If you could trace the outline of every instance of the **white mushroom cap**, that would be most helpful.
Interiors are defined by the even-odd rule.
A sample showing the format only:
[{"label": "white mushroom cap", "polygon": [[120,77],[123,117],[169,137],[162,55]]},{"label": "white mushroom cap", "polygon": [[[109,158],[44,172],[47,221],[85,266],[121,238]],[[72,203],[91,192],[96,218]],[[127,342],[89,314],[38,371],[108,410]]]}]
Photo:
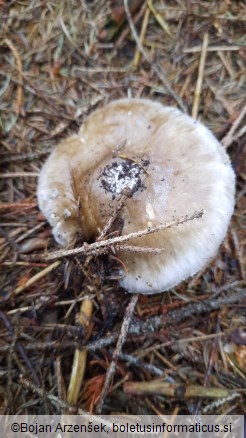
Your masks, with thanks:
[{"label": "white mushroom cap", "polygon": [[198,271],[214,256],[225,236],[234,206],[235,177],[228,156],[222,146],[205,126],[174,108],[163,106],[159,103],[143,99],[122,99],[111,103],[102,109],[91,114],[81,128],[78,134],[62,142],[52,153],[41,171],[38,189],[39,206],[52,226],[56,241],[65,246],[73,241],[77,232],[81,233],[85,240],[95,238],[106,223],[114,210],[125,188],[129,187],[132,195],[126,200],[121,216],[123,226],[122,235],[159,225],[203,209],[202,218],[130,241],[132,245],[163,248],[161,254],[133,253],[118,253],[127,269],[120,283],[127,291],[150,294],[168,290]]}]

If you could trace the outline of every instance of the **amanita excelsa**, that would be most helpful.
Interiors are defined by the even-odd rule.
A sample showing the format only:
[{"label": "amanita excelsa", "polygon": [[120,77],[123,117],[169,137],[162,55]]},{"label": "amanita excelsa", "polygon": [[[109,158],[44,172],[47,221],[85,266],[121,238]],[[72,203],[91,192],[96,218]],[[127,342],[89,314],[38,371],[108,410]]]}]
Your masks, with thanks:
[{"label": "amanita excelsa", "polygon": [[127,234],[158,225],[203,210],[204,214],[201,218],[130,241],[132,245],[164,249],[160,254],[122,252],[118,254],[128,271],[121,271],[123,277],[119,284],[130,292],[150,294],[168,290],[198,271],[214,256],[225,236],[234,206],[235,177],[228,156],[222,146],[205,126],[174,108],[163,106],[159,103],[143,99],[123,99],[114,102],[91,114],[83,124],[78,134],[67,139],[57,146],[48,159],[41,171],[38,188],[38,200],[40,208],[52,226],[55,239],[59,244],[66,246],[74,242],[78,232],[85,242],[97,237],[109,219],[127,188],[129,193],[121,213],[121,234]]}]

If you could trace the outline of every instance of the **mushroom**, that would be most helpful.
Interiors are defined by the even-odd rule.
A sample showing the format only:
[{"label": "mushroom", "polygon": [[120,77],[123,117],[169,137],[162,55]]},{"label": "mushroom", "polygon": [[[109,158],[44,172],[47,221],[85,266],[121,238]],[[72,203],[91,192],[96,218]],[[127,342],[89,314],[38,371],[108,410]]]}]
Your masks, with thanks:
[{"label": "mushroom", "polygon": [[147,99],[119,99],[92,113],[83,124],[78,133],[61,142],[51,154],[41,170],[38,187],[38,198],[39,206],[53,228],[54,239],[61,245],[66,246],[75,242],[77,232],[86,241],[96,238],[108,221],[116,207],[123,193],[128,189],[128,196],[120,213],[121,233],[125,235],[149,227],[154,227],[185,215],[191,215],[196,211],[202,209],[204,214],[200,219],[187,222],[177,226],[135,239],[131,243],[136,246],[163,248],[160,254],[119,252],[119,256],[126,268],[122,275],[120,285],[130,292],[149,294],[162,292],[175,286],[185,279],[195,274],[213,258],[225,236],[234,206],[235,177],[227,154],[221,145],[213,135],[204,125],[178,110]]}]

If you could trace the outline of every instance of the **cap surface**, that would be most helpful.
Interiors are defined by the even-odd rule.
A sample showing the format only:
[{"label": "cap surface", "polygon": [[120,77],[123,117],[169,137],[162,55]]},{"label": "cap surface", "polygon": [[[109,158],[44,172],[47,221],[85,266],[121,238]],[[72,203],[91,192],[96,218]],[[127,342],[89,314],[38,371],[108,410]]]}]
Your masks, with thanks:
[{"label": "cap surface", "polygon": [[76,232],[81,232],[85,240],[96,237],[108,220],[118,203],[121,195],[128,186],[131,194],[121,212],[121,234],[126,234],[150,227],[154,227],[200,210],[204,212],[202,218],[131,241],[131,245],[163,248],[162,254],[130,253],[118,253],[127,269],[120,284],[130,292],[153,293],[165,291],[173,287],[202,268],[215,254],[225,236],[234,206],[235,177],[227,153],[209,130],[203,125],[176,109],[146,99],[123,99],[111,103],[102,109],[91,114],[81,128],[78,134],[62,142],[52,153],[41,172],[38,190],[39,206],[53,227],[54,236],[61,245],[68,245],[75,237]]}]

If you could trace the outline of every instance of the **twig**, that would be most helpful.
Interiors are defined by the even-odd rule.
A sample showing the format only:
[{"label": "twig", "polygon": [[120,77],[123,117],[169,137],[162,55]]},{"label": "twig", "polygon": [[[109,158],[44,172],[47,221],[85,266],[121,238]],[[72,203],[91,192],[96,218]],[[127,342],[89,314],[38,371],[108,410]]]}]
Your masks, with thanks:
[{"label": "twig", "polygon": [[41,150],[43,151],[39,151],[30,153],[16,154],[4,156],[1,159],[1,163],[7,163],[11,162],[22,161],[29,162],[43,156],[50,154],[51,150]]},{"label": "twig", "polygon": [[[219,46],[209,46],[207,49],[208,52],[227,51],[238,51],[243,48],[240,46],[227,46],[221,45],[223,46],[217,45]],[[183,53],[197,53],[202,51],[203,47],[202,44],[201,46],[191,47],[183,49]]]},{"label": "twig", "polygon": [[[150,7],[148,6],[147,5],[144,16],[141,30],[140,35],[140,40],[141,44],[143,44],[148,24],[150,13]],[[140,61],[141,57],[141,53],[138,47],[138,45],[134,56],[133,65],[133,66],[135,69],[138,65]],[[151,0],[151,4],[152,2],[152,0]]]},{"label": "twig", "polygon": [[98,73],[128,73],[128,68],[126,67],[113,67],[109,66],[105,67],[101,67],[97,66],[93,68],[86,67],[80,66],[75,65],[71,70],[71,77],[77,77],[75,74],[76,71],[89,74]]},{"label": "twig", "polygon": [[130,191],[126,189],[122,195],[117,206],[116,207],[102,231],[97,239],[97,241],[101,241],[108,233],[113,224],[116,219],[118,214],[122,209],[124,206],[126,199],[129,197]]},{"label": "twig", "polygon": [[[205,374],[203,378],[203,387],[206,389],[209,383],[209,379],[213,368],[214,363],[214,359],[218,346],[219,338],[214,337],[212,342],[212,346],[211,350],[209,354],[208,360],[206,364],[206,369]],[[200,412],[202,401],[203,400],[199,399],[194,410],[194,414],[196,415]],[[217,316],[217,320],[215,329],[218,334],[220,327],[218,318],[218,314]],[[226,395],[219,395],[218,398],[226,397]]]},{"label": "twig", "polygon": [[6,203],[0,204],[0,210],[6,210],[19,208],[24,209],[28,209],[33,208],[37,206],[37,202],[15,202],[13,203]]},{"label": "twig", "polygon": [[140,369],[144,369],[149,372],[157,376],[162,376],[164,373],[165,372],[161,369],[152,364],[150,364],[146,363],[137,357],[134,356],[129,354],[120,354],[119,357],[119,359],[125,361],[129,364],[133,364],[135,366],[139,367]]},{"label": "twig", "polygon": [[111,383],[113,379],[116,367],[116,363],[120,354],[121,354],[123,345],[125,341],[131,322],[136,304],[138,300],[138,296],[137,294],[132,297],[130,302],[126,310],[120,333],[115,350],[113,354],[112,360],[106,374],[104,385],[101,392],[96,411],[98,415],[101,413],[104,401],[107,394],[109,390]]},{"label": "twig", "polygon": [[16,239],[16,243],[19,243],[24,240],[31,235],[42,228],[45,224],[45,222],[42,222],[38,224],[34,227],[28,230]]},{"label": "twig", "polygon": [[114,245],[121,244],[124,242],[147,235],[182,224],[192,220],[201,218],[203,214],[202,210],[198,212],[194,212],[192,215],[188,216],[187,215],[179,219],[171,221],[153,228],[149,228],[118,237],[112,238],[106,240],[100,241],[90,244],[84,243],[81,247],[73,249],[67,250],[62,250],[50,253],[45,256],[43,260],[47,261],[69,256],[80,254],[90,255],[96,252],[102,248]]},{"label": "twig", "polygon": [[203,39],[202,49],[199,66],[198,73],[197,83],[196,86],[194,98],[192,110],[192,116],[193,118],[197,119],[201,92],[205,66],[207,51],[209,39],[209,37],[208,33],[205,33]]},{"label": "twig", "polygon": [[[38,267],[47,267],[47,263],[37,263],[16,261],[12,262],[6,261],[8,262],[0,262],[0,266],[12,267],[17,266]],[[13,314],[19,312],[19,307],[18,309],[14,309],[6,313],[11,314],[11,311]],[[32,309],[32,306],[29,306],[28,309]],[[24,309],[25,308],[20,308],[23,309]],[[21,310],[23,311],[25,310]]]},{"label": "twig", "polygon": [[[118,204],[109,218],[108,221],[98,237],[97,236],[96,242],[103,241],[104,241],[104,239],[110,231],[111,228],[118,215],[118,214],[122,209],[124,206],[126,200],[130,193],[129,189],[125,189],[120,199]],[[93,256],[93,254],[89,255],[89,253],[85,262],[85,266],[88,266]],[[100,250],[94,253],[94,254],[99,256],[100,254]],[[105,249],[103,248],[101,252],[102,256],[105,252]]]},{"label": "twig", "polygon": [[134,321],[129,330],[129,333],[134,334],[144,334],[153,332],[160,327],[164,328],[172,324],[177,323],[184,319],[189,318],[194,315],[198,315],[205,312],[209,312],[212,310],[216,310],[228,305],[234,304],[239,302],[245,298],[245,289],[236,289],[236,292],[232,293],[231,294],[222,298],[217,296],[212,298],[195,303],[174,311],[167,315],[160,316],[156,316],[148,319],[144,322],[140,322]]},{"label": "twig", "polygon": [[223,64],[225,68],[229,75],[230,75],[231,79],[234,79],[235,75],[235,72],[231,64],[227,58],[226,59],[225,55],[223,51],[218,51],[217,53]]},{"label": "twig", "polygon": [[136,357],[138,358],[142,358],[148,354],[154,352],[155,352],[166,347],[175,346],[179,346],[183,344],[184,343],[185,344],[189,342],[204,341],[206,342],[208,339],[221,338],[229,335],[233,330],[233,329],[227,331],[214,334],[214,333],[206,335],[195,336],[191,337],[184,338],[177,340],[172,340],[161,343],[157,345],[154,345],[145,349],[140,351],[141,352],[136,353]]},{"label": "twig", "polygon": [[[56,339],[55,341],[39,342],[30,343],[25,345],[25,351],[41,351],[50,350],[54,351],[61,350],[65,350],[71,348],[76,348],[83,349],[89,351],[95,351],[100,350],[105,347],[113,344],[115,340],[116,340],[118,336],[118,332],[112,335],[105,338],[100,339],[83,346],[83,342],[68,340],[64,340],[60,344]],[[16,345],[5,345],[0,347],[0,353],[4,353],[14,348]]]},{"label": "twig", "polygon": [[[58,398],[61,400],[65,400],[66,398],[66,393],[63,376],[62,374],[61,363],[61,358],[62,357],[58,356],[55,361],[55,370],[57,385]],[[63,408],[62,407],[61,414],[65,414],[66,410]]]},{"label": "twig", "polygon": [[233,400],[238,397],[240,397],[241,394],[236,392],[231,392],[228,397],[216,400],[206,406],[202,409],[202,414],[206,414],[209,412],[215,413],[215,408],[216,408],[220,407],[232,400]]},{"label": "twig", "polygon": [[241,243],[237,234],[236,230],[233,227],[232,229],[231,227],[230,232],[234,246],[236,255],[236,259],[237,259],[241,276],[242,280],[246,279],[246,273],[244,256],[243,251],[243,243],[241,246]]},{"label": "twig", "polygon": [[229,131],[226,135],[222,140],[222,143],[225,148],[227,148],[232,144],[234,140],[234,136],[235,132],[239,126],[241,122],[246,114],[246,104],[236,119],[233,123]]},{"label": "twig", "polygon": [[[17,244],[16,243],[2,227],[0,227],[0,237],[3,237],[5,240],[5,242],[9,242],[8,243],[12,249],[14,254],[12,259],[11,262],[13,265],[16,262],[18,254],[19,249]],[[1,258],[2,260],[2,257]]]},{"label": "twig", "polygon": [[164,395],[170,397],[179,399],[183,399],[195,397],[212,398],[221,398],[228,397],[233,391],[225,389],[212,387],[206,388],[202,386],[196,385],[190,385],[176,384],[168,383],[164,381],[158,379],[158,380],[147,382],[127,382],[124,386],[124,391],[128,394],[132,394],[143,395],[141,394]]},{"label": "twig", "polygon": [[[87,354],[87,350],[82,350],[76,349],[74,355],[73,363],[72,368],[67,396],[67,402],[71,405],[75,405],[77,404],[86,367]],[[90,321],[93,309],[93,304],[92,300],[87,298],[81,303],[80,312],[79,316],[78,321],[83,327],[87,327]]]},{"label": "twig", "polygon": [[[43,303],[39,301],[34,305],[27,306],[23,307],[19,307],[14,309],[12,309],[6,312],[7,315],[11,315],[24,313],[32,310],[36,310],[40,309],[41,306],[44,306],[48,303]],[[62,301],[52,302],[52,307],[68,306],[72,304],[76,301],[76,303],[83,301],[88,298],[87,296],[75,299],[68,300]],[[92,295],[91,294],[90,299],[92,299],[96,296]],[[3,265],[3,264],[4,263],[0,264]]]},{"label": "twig", "polygon": [[8,173],[0,173],[0,177],[1,179],[10,178],[14,178],[31,177],[38,177],[39,175],[39,173],[35,172],[10,172]]},{"label": "twig", "polygon": [[[130,28],[128,27],[126,27],[121,33],[119,37],[116,41],[114,46],[115,50],[114,50],[113,55],[114,57],[117,53],[117,49],[119,49],[126,38],[130,32]],[[143,4],[138,13],[136,13],[132,19],[134,23],[134,24],[138,24],[139,21],[143,15],[146,9],[145,10],[145,5],[143,1]]]},{"label": "twig", "polygon": [[153,5],[151,0],[147,0],[147,4],[153,15],[160,26],[166,34],[170,37],[172,37],[172,34],[168,25],[166,21],[164,20],[163,15],[162,15],[157,11]]},{"label": "twig", "polygon": [[22,292],[27,288],[32,285],[45,276],[50,272],[60,265],[62,263],[59,261],[57,261],[55,262],[43,270],[32,277],[23,285],[22,285],[15,289],[14,294],[16,295]]},{"label": "twig", "polygon": [[148,54],[143,47],[136,31],[134,23],[132,19],[128,4],[128,0],[124,0],[124,5],[126,13],[126,14],[132,34],[140,51],[146,60],[151,66],[159,78],[164,84],[166,88],[170,94],[176,101],[182,110],[187,114],[187,110],[182,100],[176,93],[172,88],[168,81],[162,68],[156,64],[152,62],[152,61]]},{"label": "twig", "polygon": [[144,247],[140,246],[140,247],[132,245],[116,245],[113,249],[117,252],[123,251],[121,252],[131,252],[138,253],[138,252],[142,253],[159,254],[166,250],[164,249],[166,248],[156,248]]}]

